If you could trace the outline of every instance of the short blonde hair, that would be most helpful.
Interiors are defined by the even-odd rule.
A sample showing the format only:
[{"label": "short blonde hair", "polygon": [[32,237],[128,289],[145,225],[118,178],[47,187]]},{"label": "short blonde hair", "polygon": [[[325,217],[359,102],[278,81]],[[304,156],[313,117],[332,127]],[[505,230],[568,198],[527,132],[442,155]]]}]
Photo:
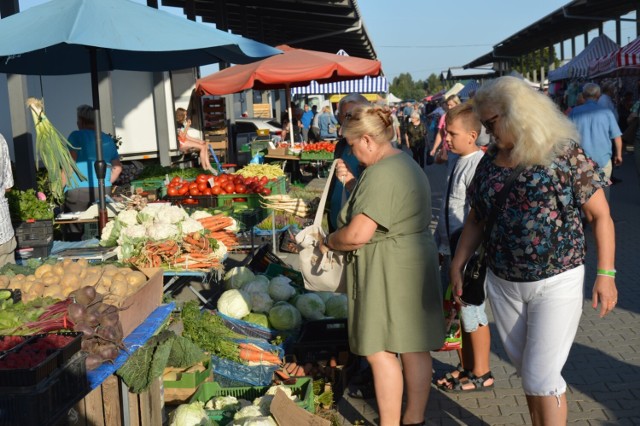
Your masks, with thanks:
[{"label": "short blonde hair", "polygon": [[357,137],[361,137],[368,134],[375,142],[381,144],[389,142],[393,136],[393,122],[391,116],[391,110],[385,106],[374,106],[358,105],[349,113],[346,116],[342,126],[342,133],[345,138]]},{"label": "short blonde hair", "polygon": [[475,131],[479,135],[481,131],[481,124],[474,111],[471,103],[467,102],[456,106],[450,109],[445,116],[445,121],[448,126],[455,121],[453,120],[459,120],[467,131]]},{"label": "short blonde hair", "polygon": [[566,147],[570,140],[579,141],[579,135],[575,126],[559,109],[555,103],[546,95],[531,88],[521,79],[509,76],[504,76],[483,84],[478,90],[474,99],[473,108],[478,116],[487,115],[497,115],[501,118],[496,122],[495,127],[514,137],[514,147],[511,153],[511,157],[515,162],[526,166],[535,165],[549,165]]}]

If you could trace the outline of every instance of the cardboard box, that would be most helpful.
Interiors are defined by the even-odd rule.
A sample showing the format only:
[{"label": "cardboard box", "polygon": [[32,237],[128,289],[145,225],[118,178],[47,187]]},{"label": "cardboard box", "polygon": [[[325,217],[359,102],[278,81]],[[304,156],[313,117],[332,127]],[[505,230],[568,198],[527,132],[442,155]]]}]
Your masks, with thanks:
[{"label": "cardboard box", "polygon": [[274,398],[270,406],[270,410],[272,414],[279,426],[330,426],[331,422],[313,414],[296,405],[296,403],[289,399],[283,391],[278,389]]},{"label": "cardboard box", "polygon": [[137,292],[129,296],[120,305],[125,309],[119,312],[120,320],[123,330],[124,337],[126,337],[136,328],[161,304],[163,295],[163,268],[140,268],[140,271],[144,273],[149,279],[145,285],[140,288]]},{"label": "cardboard box", "polygon": [[279,147],[281,148],[269,148],[268,151],[268,155],[286,155],[287,153],[288,148],[284,147]]}]

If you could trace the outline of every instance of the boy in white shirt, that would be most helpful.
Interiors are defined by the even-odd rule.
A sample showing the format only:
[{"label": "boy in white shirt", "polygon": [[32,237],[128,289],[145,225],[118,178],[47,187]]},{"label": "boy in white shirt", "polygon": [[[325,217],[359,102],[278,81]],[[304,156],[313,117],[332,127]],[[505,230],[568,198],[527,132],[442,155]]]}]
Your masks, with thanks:
[{"label": "boy in white shirt", "polygon": [[[436,238],[441,256],[443,282],[449,282],[449,266],[470,207],[467,197],[467,190],[474,176],[476,167],[485,153],[475,144],[481,131],[481,123],[475,115],[470,104],[466,103],[454,107],[448,111],[446,118],[447,133],[445,140],[450,151],[459,155],[447,182],[447,189],[436,230]],[[458,368],[437,381],[438,387],[444,391],[461,393],[478,390],[486,390],[493,387],[494,380],[489,367],[490,339],[488,321],[484,303],[479,306],[467,305],[460,308],[462,327],[462,349],[458,351],[461,362]]]}]

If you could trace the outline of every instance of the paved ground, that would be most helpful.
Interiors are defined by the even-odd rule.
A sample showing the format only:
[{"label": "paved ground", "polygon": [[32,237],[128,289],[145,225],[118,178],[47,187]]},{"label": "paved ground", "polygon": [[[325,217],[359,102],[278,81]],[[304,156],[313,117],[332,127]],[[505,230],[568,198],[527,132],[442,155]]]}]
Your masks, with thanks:
[{"label": "paved ground", "polygon": [[[616,267],[618,271],[617,283],[620,295],[617,309],[605,319],[600,319],[591,306],[591,288],[595,275],[595,247],[591,232],[587,231],[589,239],[585,293],[584,312],[578,333],[563,374],[568,384],[569,423],[576,425],[640,425],[640,256],[640,186],[635,172],[632,152],[624,155],[624,164],[614,171],[614,176],[623,180],[611,188],[611,207],[616,227]],[[461,395],[444,393],[432,387],[426,418],[428,425],[514,425],[531,424],[525,398],[518,378],[503,349],[492,321],[491,367],[496,380],[494,390]],[[363,400],[345,396],[339,405],[339,411],[344,418],[345,425],[364,420],[366,424],[377,424],[376,400]],[[439,207],[445,189],[446,172],[443,166],[429,166],[426,170],[432,184],[434,215]],[[458,362],[455,352],[433,354],[436,376],[440,376]]]}]

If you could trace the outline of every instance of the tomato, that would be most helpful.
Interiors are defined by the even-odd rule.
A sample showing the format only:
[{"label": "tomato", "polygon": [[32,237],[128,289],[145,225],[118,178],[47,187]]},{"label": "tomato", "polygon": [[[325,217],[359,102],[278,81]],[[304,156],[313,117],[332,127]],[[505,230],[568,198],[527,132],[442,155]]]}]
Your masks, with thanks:
[{"label": "tomato", "polygon": [[223,187],[224,191],[228,193],[233,193],[235,190],[235,185],[232,183],[226,183]]},{"label": "tomato", "polygon": [[181,182],[181,178],[177,176],[176,176],[172,178],[171,183],[174,184],[179,184]]},{"label": "tomato", "polygon": [[260,194],[266,196],[271,195],[271,190],[268,188],[263,188],[260,190]]},{"label": "tomato", "polygon": [[223,192],[223,188],[220,186],[214,186],[211,190],[211,194],[214,195],[218,195],[222,193]]},{"label": "tomato", "polygon": [[200,195],[200,192],[197,187],[195,188],[190,188],[189,190],[189,194],[193,196],[196,195]]},{"label": "tomato", "polygon": [[167,192],[168,196],[178,196],[178,190],[176,187],[170,186],[169,188],[168,186]]},{"label": "tomato", "polygon": [[196,200],[192,198],[187,198],[183,200],[184,205],[185,204],[188,204],[191,205],[200,203]]},{"label": "tomato", "polygon": [[188,185],[189,189],[195,188],[196,190],[198,186],[199,185],[195,182],[193,182]]},{"label": "tomato", "polygon": [[197,189],[201,192],[208,188],[208,184],[205,182],[201,182],[197,184]]},{"label": "tomato", "polygon": [[245,198],[234,198],[233,201],[236,202],[245,202],[248,200]]},{"label": "tomato", "polygon": [[183,195],[187,194],[189,191],[189,187],[186,185],[182,185],[178,190],[178,195],[182,196]]},{"label": "tomato", "polygon": [[247,192],[247,188],[245,185],[241,184],[236,184],[235,187],[235,192],[238,193],[245,193]]},{"label": "tomato", "polygon": [[260,183],[263,185],[267,183],[269,180],[266,176],[262,176],[260,179]]},{"label": "tomato", "polygon": [[196,179],[196,182],[207,182],[209,175],[205,174],[199,174]]},{"label": "tomato", "polygon": [[205,188],[202,192],[202,195],[212,195],[212,191],[211,188],[207,188],[209,187]]}]

